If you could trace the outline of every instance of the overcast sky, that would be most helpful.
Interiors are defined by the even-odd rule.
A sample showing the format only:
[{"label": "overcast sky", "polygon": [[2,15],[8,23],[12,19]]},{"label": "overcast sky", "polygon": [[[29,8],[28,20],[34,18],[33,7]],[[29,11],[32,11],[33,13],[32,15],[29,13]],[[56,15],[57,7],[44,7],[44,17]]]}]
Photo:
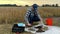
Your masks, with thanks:
[{"label": "overcast sky", "polygon": [[13,4],[22,5],[26,5],[26,4],[30,5],[35,4],[35,3],[39,5],[46,4],[59,4],[60,6],[60,0],[0,0],[0,4]]}]

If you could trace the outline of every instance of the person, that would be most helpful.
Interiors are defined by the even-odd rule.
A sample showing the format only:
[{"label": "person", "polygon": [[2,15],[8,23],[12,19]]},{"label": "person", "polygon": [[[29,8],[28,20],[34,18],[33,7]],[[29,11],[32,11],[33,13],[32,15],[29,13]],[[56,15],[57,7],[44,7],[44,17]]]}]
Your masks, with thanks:
[{"label": "person", "polygon": [[[27,26],[32,26],[34,22],[39,23],[39,24],[35,26],[37,27],[38,26],[42,26],[43,29],[44,25],[43,27],[44,24],[43,21],[38,11],[37,12],[38,6],[37,4],[33,4],[31,8],[29,9],[28,10],[25,15],[25,20],[27,24]],[[42,31],[44,30],[40,28]]]}]

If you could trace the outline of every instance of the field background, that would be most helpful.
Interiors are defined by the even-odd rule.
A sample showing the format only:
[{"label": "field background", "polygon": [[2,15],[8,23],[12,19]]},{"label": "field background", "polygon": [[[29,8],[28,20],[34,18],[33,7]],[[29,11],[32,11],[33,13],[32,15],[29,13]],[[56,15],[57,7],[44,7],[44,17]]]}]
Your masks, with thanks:
[{"label": "field background", "polygon": [[[24,17],[26,12],[28,8],[29,7],[0,7],[0,34],[14,34],[16,33],[12,33],[11,30],[12,27],[14,23],[18,23],[16,22],[20,21],[25,23]],[[43,20],[46,25],[45,19],[46,21],[46,18],[51,17],[53,18],[53,25],[55,26],[59,26],[60,28],[60,7],[39,7],[38,10],[40,14],[43,19]],[[24,33],[22,34],[31,34],[26,32]]]},{"label": "field background", "polygon": [[[29,7],[0,7],[0,24],[3,24],[8,23],[9,24],[14,23],[18,21],[24,22],[24,17],[26,12],[28,8]],[[42,18],[49,17],[60,17],[60,7],[39,7],[38,10]]]}]

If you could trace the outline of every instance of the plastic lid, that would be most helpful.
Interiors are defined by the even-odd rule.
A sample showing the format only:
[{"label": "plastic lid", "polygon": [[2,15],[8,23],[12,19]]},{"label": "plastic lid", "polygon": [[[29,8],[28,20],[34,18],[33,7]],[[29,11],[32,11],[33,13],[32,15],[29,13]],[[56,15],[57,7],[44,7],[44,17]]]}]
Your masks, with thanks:
[{"label": "plastic lid", "polygon": [[18,23],[18,26],[25,26],[25,24],[23,23]]}]

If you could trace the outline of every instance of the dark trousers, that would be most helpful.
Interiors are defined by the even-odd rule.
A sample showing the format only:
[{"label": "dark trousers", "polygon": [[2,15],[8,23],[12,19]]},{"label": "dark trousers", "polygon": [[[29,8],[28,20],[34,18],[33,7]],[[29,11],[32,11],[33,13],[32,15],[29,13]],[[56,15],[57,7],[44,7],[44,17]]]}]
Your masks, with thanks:
[{"label": "dark trousers", "polygon": [[38,16],[33,16],[35,17],[29,17],[28,19],[30,24],[33,24],[33,22],[37,22],[40,21],[40,20]]}]

